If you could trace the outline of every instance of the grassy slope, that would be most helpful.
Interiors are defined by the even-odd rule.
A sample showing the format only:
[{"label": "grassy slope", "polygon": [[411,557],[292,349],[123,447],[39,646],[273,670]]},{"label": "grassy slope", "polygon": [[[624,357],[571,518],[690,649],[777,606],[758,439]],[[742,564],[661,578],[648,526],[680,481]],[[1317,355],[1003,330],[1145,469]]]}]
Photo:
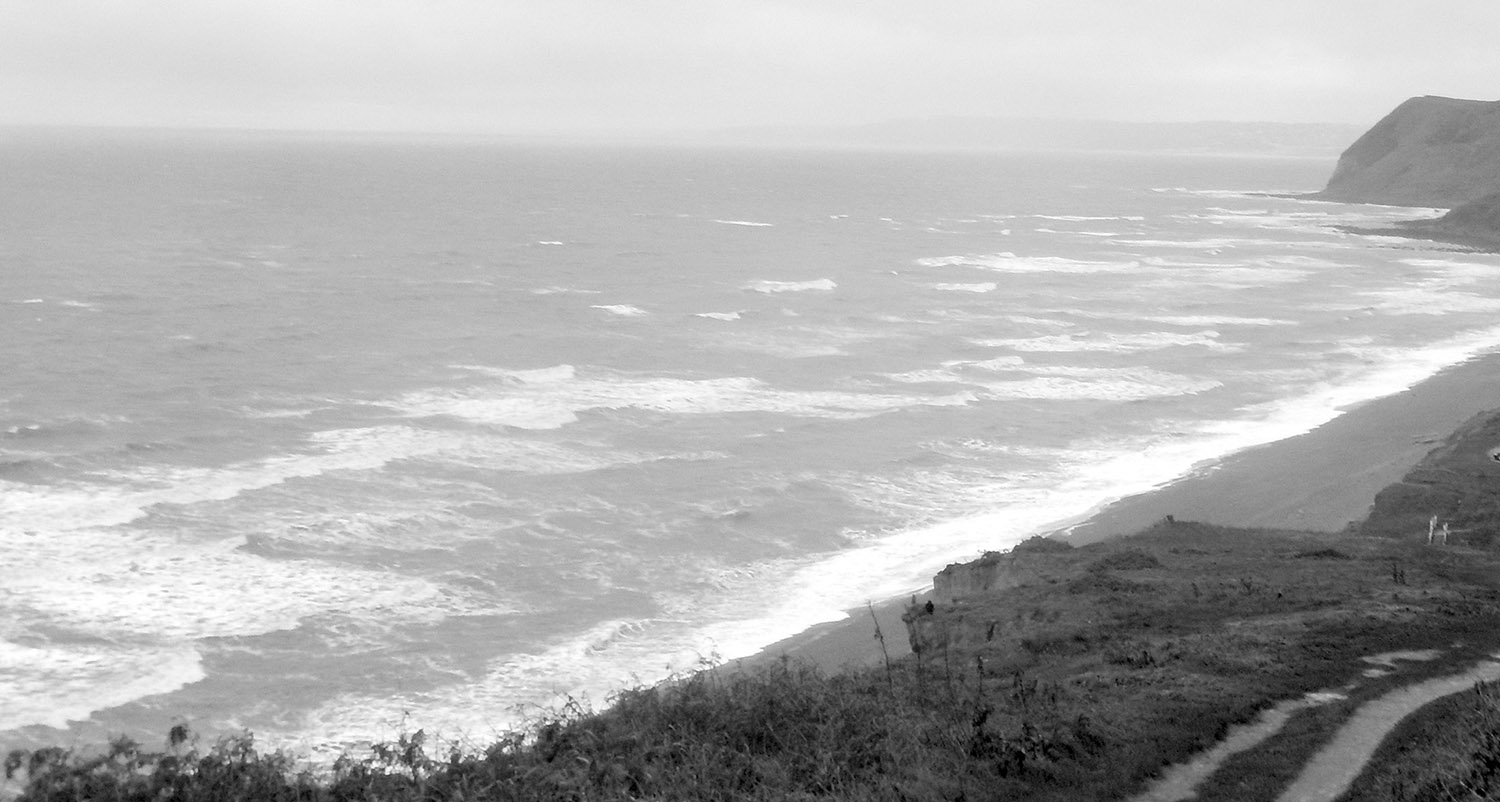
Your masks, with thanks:
[{"label": "grassy slope", "polygon": [[1372,759],[1369,770],[1356,781],[1345,798],[1374,802],[1421,802],[1445,800],[1493,799],[1500,795],[1500,689],[1490,683],[1480,683],[1473,691],[1439,700],[1424,708],[1396,729]]},{"label": "grassy slope", "polygon": [[[1486,551],[1429,549],[1381,538],[1233,529],[1178,523],[1056,555],[1018,586],[914,614],[922,651],[889,667],[829,676],[795,663],[703,673],[675,685],[625,692],[606,713],[567,715],[541,726],[534,738],[502,740],[482,754],[430,756],[420,734],[341,765],[334,777],[297,779],[284,755],[260,755],[242,740],[200,754],[179,743],[172,757],[117,743],[114,758],[85,760],[57,752],[13,756],[19,771],[31,770],[30,799],[154,799],[165,787],[184,799],[291,799],[1110,799],[1136,791],[1165,765],[1186,758],[1274,701],[1359,680],[1364,654],[1431,646],[1446,649],[1447,660],[1421,669],[1437,673],[1500,645],[1500,595],[1495,586],[1497,559]],[[1205,798],[1270,799],[1307,752],[1267,748],[1240,757],[1216,781]],[[1312,743],[1337,726],[1354,702],[1299,715],[1286,730]],[[1353,700],[1389,687],[1366,679]]]}]

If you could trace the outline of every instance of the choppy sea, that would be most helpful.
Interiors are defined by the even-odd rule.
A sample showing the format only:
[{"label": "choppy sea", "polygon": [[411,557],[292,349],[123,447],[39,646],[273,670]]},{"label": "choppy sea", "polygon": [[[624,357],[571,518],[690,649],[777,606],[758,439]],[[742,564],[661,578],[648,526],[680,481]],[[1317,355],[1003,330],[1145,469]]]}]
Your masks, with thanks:
[{"label": "choppy sea", "polygon": [[601,706],[615,689],[743,655],[850,609],[922,588],[942,566],[1068,522],[1111,500],[1165,483],[1238,449],[1298,434],[1500,344],[1500,258],[1336,231],[1434,212],[1277,198],[1322,187],[1334,160],[1162,155],[842,153],[197,135],[38,134],[0,136],[0,744],[94,744],[120,732],[154,744],[177,722],[208,735],[251,729],[260,741],[320,753],[418,728],[477,743],[569,697]]}]

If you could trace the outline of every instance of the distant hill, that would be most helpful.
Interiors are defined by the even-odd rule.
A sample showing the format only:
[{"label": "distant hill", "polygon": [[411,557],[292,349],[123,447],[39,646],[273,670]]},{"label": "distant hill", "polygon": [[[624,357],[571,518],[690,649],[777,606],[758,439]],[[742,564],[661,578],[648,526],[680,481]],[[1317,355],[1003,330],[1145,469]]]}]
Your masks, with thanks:
[{"label": "distant hill", "polygon": [[1345,149],[1326,188],[1317,196],[1328,200],[1413,206],[1454,207],[1500,191],[1500,101],[1494,102],[1426,96],[1405,101]]},{"label": "distant hill", "polygon": [[855,126],[765,126],[722,129],[703,134],[703,139],[711,143],[777,147],[807,147],[921,150],[1010,150],[1256,154],[1333,158],[1359,131],[1358,125],[1245,122],[1208,122],[1154,123],[1110,121],[940,117],[898,120]]}]

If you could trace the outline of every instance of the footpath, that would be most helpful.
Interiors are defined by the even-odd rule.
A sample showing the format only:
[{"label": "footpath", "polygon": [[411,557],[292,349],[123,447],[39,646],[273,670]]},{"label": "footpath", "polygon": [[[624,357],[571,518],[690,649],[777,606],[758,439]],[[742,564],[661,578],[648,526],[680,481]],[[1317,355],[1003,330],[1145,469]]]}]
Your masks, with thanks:
[{"label": "footpath", "polygon": [[[1430,702],[1470,689],[1478,682],[1500,680],[1500,652],[1466,670],[1405,685],[1361,705],[1318,752],[1310,757],[1295,780],[1279,796],[1276,802],[1331,802],[1343,795],[1365,768],[1382,741],[1402,720]],[[1197,798],[1197,788],[1233,755],[1252,749],[1276,735],[1298,710],[1346,698],[1353,685],[1286,701],[1261,713],[1254,721],[1232,728],[1219,743],[1184,763],[1169,768],[1157,782],[1130,802],[1182,802]],[[1435,650],[1374,654],[1363,659],[1372,666],[1364,674],[1375,678],[1395,671],[1401,662],[1434,660],[1441,655]]]}]

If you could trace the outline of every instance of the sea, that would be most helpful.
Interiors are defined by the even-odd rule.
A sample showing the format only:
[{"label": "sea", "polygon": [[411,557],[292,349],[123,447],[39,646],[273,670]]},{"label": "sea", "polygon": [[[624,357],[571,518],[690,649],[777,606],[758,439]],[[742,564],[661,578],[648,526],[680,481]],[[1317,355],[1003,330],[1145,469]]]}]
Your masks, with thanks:
[{"label": "sea", "polygon": [[87,746],[123,734],[154,746],[178,723],[209,739],[242,731],[315,760],[415,731],[475,746],[554,711],[605,706],[616,692],[749,655],[808,627],[926,588],[940,568],[1076,522],[1111,501],[1169,483],[1236,451],[1296,435],[1500,345],[1500,256],[1344,231],[1438,212],[1290,198],[1322,187],[1336,159],[1263,155],[861,151],[535,144],[458,139],[20,131],[0,135],[0,747]]}]

